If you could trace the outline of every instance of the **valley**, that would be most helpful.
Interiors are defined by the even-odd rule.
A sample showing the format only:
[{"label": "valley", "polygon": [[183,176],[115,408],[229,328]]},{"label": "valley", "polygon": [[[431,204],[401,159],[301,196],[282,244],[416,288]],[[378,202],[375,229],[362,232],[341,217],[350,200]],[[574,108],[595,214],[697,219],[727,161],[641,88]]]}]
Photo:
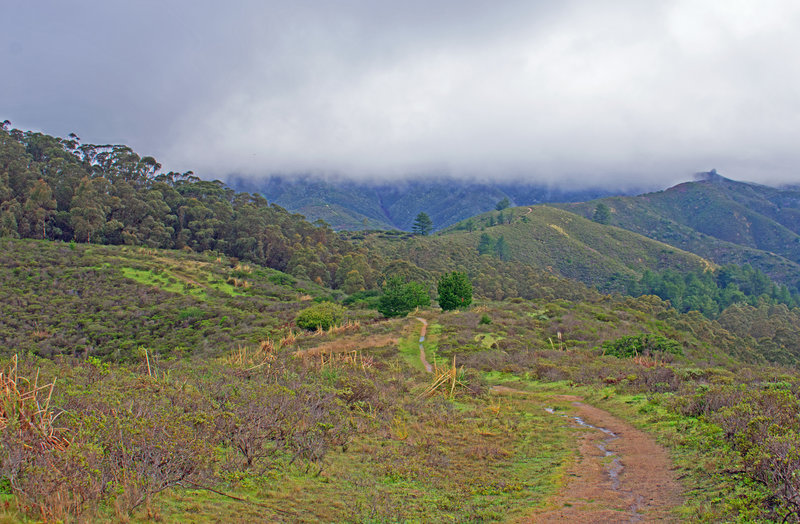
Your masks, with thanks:
[{"label": "valley", "polygon": [[[608,217],[595,217],[598,201],[560,206],[511,206],[472,215],[430,235],[392,230],[337,231],[267,201],[185,173],[160,173],[157,162],[121,146],[93,146],[30,132],[3,129],[0,139],[0,522],[220,522],[595,522],[600,521],[797,522],[800,385],[800,312],[795,281],[767,266],[729,264],[711,240],[704,250],[629,226],[639,221],[618,202],[640,202],[644,197],[612,197]],[[774,246],[728,235],[723,242],[790,260],[790,201],[769,192],[784,212],[758,211],[783,222]],[[713,179],[731,194],[729,181]]]}]

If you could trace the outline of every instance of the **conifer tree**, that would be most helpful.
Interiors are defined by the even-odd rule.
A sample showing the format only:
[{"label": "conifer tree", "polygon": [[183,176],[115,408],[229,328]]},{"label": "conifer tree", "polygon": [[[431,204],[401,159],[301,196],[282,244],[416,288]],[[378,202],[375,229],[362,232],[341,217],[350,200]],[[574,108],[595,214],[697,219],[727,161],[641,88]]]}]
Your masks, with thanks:
[{"label": "conifer tree", "polygon": [[472,285],[466,273],[456,271],[442,276],[439,280],[437,289],[439,294],[438,302],[441,308],[446,311],[458,308],[466,309],[472,303]]},{"label": "conifer tree", "polygon": [[424,212],[420,212],[416,217],[412,227],[412,231],[414,234],[427,235],[432,231],[433,227],[432,221],[428,215]]}]

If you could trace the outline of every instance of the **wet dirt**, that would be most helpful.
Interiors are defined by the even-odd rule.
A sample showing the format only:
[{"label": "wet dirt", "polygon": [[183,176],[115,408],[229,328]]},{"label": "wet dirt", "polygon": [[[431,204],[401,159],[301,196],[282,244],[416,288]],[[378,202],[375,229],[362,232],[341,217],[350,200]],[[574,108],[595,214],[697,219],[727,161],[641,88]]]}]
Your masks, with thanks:
[{"label": "wet dirt", "polygon": [[[572,409],[566,412],[544,407],[548,412],[563,422],[586,430],[576,439],[577,455],[574,462],[567,468],[561,489],[549,499],[544,507],[534,511],[521,521],[527,523],[624,523],[681,522],[672,510],[683,503],[682,490],[666,450],[657,444],[653,438],[619,418],[603,410],[584,403],[580,397],[569,395],[553,395],[553,400],[572,403]],[[529,395],[527,392],[504,386],[492,386],[492,393],[506,395]]]},{"label": "wet dirt", "polygon": [[420,334],[419,343],[420,359],[425,368],[428,373],[432,373],[433,369],[432,365],[427,361],[424,347],[423,342],[424,344],[428,324],[427,320],[419,317],[415,318],[422,323]]},{"label": "wet dirt", "polygon": [[657,444],[652,437],[605,411],[583,403],[578,397],[562,396],[556,398],[572,402],[573,412],[561,414],[553,411],[553,415],[562,417],[565,422],[587,430],[578,440],[578,456],[565,475],[565,483],[559,492],[549,500],[546,507],[531,514],[523,522],[540,523],[561,522],[582,523],[679,522],[672,510],[682,503],[682,492],[666,450]]}]

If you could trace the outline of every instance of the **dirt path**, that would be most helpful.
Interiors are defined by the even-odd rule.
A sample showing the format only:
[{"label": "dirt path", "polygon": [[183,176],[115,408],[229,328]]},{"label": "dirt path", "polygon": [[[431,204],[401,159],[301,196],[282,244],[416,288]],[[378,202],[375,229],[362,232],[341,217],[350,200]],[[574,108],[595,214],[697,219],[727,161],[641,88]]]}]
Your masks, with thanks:
[{"label": "dirt path", "polygon": [[[536,511],[522,521],[533,523],[567,522],[578,523],[678,522],[671,510],[682,503],[681,489],[666,452],[648,435],[607,412],[583,403],[578,396],[555,396],[554,400],[571,401],[575,411],[565,414],[548,410],[555,417],[562,417],[565,422],[588,430],[578,439],[578,457],[566,472],[564,485],[556,495],[550,498],[546,507]],[[493,392],[501,394],[525,394],[525,392],[495,385]]]},{"label": "dirt path", "polygon": [[433,369],[432,365],[427,361],[423,343],[426,335],[428,322],[425,319],[418,317],[415,318],[422,323],[419,341],[420,359],[428,373],[432,373]]}]

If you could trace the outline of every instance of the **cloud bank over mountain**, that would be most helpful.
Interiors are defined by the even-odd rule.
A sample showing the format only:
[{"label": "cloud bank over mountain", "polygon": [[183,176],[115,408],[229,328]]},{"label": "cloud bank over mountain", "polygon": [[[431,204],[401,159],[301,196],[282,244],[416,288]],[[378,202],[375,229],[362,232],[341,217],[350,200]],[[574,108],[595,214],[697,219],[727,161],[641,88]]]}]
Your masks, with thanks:
[{"label": "cloud bank over mountain", "polygon": [[314,2],[240,1],[231,5],[195,1],[87,2],[10,2],[5,9],[6,28],[0,38],[0,56],[6,68],[0,114],[15,126],[64,135],[73,131],[89,142],[123,142],[177,170],[192,170],[204,177],[223,177],[230,173],[256,177],[270,174],[314,173],[380,180],[441,174],[487,180],[516,178],[577,185],[668,184],[714,167],[728,177],[764,182],[800,182],[797,131],[800,127],[800,62],[796,56],[800,47],[800,4],[791,1],[735,2],[673,0],[664,2],[489,2],[472,0],[432,2]]}]

